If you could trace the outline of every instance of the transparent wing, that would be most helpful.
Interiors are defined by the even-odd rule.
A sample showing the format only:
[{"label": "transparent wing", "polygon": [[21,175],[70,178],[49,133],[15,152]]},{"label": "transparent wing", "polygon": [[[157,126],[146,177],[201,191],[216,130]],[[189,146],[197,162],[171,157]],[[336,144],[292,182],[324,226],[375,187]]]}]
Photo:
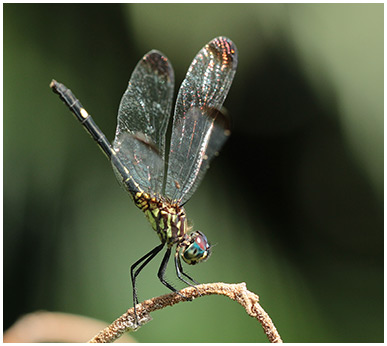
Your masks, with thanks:
[{"label": "transparent wing", "polygon": [[225,141],[229,133],[228,123],[220,110],[230,88],[237,66],[237,50],[232,41],[224,37],[218,37],[209,42],[195,57],[179,90],[174,116],[165,190],[165,195],[172,200],[183,205],[192,195],[203,177],[213,156],[218,152]]},{"label": "transparent wing", "polygon": [[178,141],[174,142],[171,152],[172,157],[169,161],[168,173],[165,194],[173,201],[181,205],[185,203],[193,194],[209,166],[210,161],[218,152],[230,133],[227,119],[221,112],[213,108],[195,108],[189,108],[184,119],[182,118],[175,122],[173,131],[181,135]]},{"label": "transparent wing", "polygon": [[167,58],[160,52],[153,50],[141,59],[133,72],[126,90],[121,100],[118,113],[118,122],[113,147],[117,157],[128,170],[132,178],[141,189],[153,193],[161,193],[163,183],[165,148],[165,137],[171,111],[173,93],[174,75],[172,67]]},{"label": "transparent wing", "polygon": [[[164,161],[154,145],[141,133],[135,134],[127,132],[123,132],[116,136],[115,141],[117,147],[116,154],[112,159],[112,164],[117,177],[130,192],[144,191],[153,195],[161,192],[161,188],[163,184],[164,168]],[[117,168],[120,163],[127,169],[125,177],[119,173]],[[119,162],[117,165],[117,158]]]}]

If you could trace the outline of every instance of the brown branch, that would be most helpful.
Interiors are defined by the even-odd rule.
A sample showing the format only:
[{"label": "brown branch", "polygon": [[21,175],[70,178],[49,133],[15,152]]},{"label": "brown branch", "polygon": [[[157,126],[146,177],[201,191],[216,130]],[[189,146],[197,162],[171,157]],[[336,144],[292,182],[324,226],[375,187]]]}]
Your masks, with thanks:
[{"label": "brown branch", "polygon": [[[196,289],[192,287],[187,287],[179,292],[183,295],[194,299],[201,296],[217,294],[226,296],[242,305],[250,316],[256,318],[262,326],[270,342],[275,343],[282,343],[281,338],[268,314],[263,309],[258,302],[260,297],[247,290],[245,283],[236,284],[216,283],[211,284],[204,284],[196,286]],[[131,308],[88,342],[93,343],[99,343],[112,342],[119,338],[123,333],[135,330],[139,327],[135,325],[134,316],[134,309]],[[150,313],[157,310],[182,302],[187,301],[175,293],[171,293],[165,295],[147,300],[137,305],[136,310],[139,317],[139,321],[141,326],[151,320]]]}]

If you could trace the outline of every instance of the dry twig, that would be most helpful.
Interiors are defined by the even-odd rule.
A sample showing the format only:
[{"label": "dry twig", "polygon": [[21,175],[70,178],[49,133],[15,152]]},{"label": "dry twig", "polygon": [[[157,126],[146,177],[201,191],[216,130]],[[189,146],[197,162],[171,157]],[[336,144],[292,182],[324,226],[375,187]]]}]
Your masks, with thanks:
[{"label": "dry twig", "polygon": [[[245,283],[236,284],[216,283],[211,284],[204,284],[196,286],[196,289],[192,287],[187,287],[179,292],[183,295],[194,299],[201,296],[217,294],[226,296],[242,305],[250,316],[256,318],[261,324],[270,342],[275,343],[282,343],[281,338],[268,314],[263,309],[258,302],[260,297],[247,290]],[[135,324],[134,315],[134,309],[131,308],[88,342],[93,343],[99,343],[112,342],[119,338],[123,333],[135,330],[139,327]],[[185,301],[181,296],[174,293],[170,293],[165,295],[147,300],[137,305],[136,309],[141,326],[151,320],[150,313],[157,310]]]}]

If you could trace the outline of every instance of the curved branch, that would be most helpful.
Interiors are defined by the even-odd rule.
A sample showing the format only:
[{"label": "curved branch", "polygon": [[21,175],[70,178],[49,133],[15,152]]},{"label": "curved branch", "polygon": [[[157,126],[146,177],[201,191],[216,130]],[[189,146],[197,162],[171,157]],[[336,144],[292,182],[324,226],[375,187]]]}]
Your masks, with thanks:
[{"label": "curved branch", "polygon": [[[201,296],[217,294],[226,296],[242,305],[250,316],[256,318],[262,326],[270,342],[275,343],[282,343],[282,340],[271,319],[258,302],[259,298],[257,295],[247,290],[245,283],[236,284],[216,283],[204,284],[193,287],[188,287],[180,291],[182,295],[194,299]],[[112,342],[119,338],[123,333],[132,331],[140,328],[135,324],[134,313],[134,309],[131,308],[88,342],[91,343],[101,343]],[[140,324],[143,325],[151,320],[150,313],[154,311],[186,301],[186,300],[176,293],[172,293],[147,300],[137,305],[136,309]]]}]

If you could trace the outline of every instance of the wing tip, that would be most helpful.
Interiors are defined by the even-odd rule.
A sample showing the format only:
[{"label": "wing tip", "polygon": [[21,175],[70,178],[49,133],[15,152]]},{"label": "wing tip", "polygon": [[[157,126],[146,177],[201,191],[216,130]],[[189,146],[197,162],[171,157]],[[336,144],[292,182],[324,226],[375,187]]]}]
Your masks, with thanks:
[{"label": "wing tip", "polygon": [[174,73],[173,68],[169,60],[163,53],[159,51],[154,49],[145,54],[139,63],[144,64],[150,67],[153,72],[157,72],[161,76],[162,76],[168,80],[168,82],[174,82]]},{"label": "wing tip", "polygon": [[209,42],[206,46],[212,52],[221,60],[223,65],[230,65],[235,70],[238,60],[238,51],[236,46],[233,41],[225,36],[218,36]]}]

